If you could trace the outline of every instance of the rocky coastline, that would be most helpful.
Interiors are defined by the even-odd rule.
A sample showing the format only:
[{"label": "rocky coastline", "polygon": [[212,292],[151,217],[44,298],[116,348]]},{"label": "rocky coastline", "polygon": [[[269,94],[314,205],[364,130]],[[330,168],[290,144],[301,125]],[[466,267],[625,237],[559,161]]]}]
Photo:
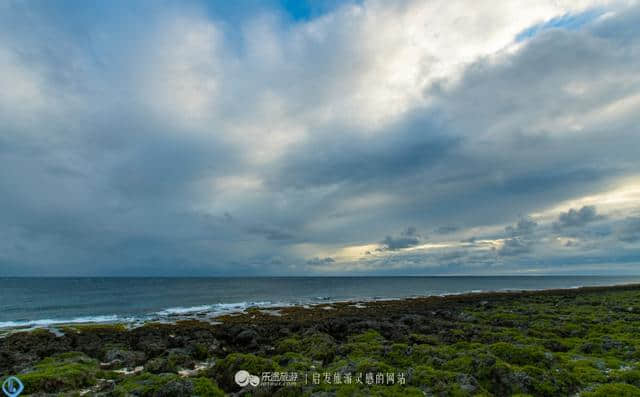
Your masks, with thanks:
[{"label": "rocky coastline", "polygon": [[[171,323],[149,323],[133,328],[120,324],[77,324],[9,333],[0,338],[0,379],[15,374],[25,385],[25,395],[171,396],[273,395],[284,396],[503,396],[516,395],[547,396],[579,396],[640,395],[640,284],[558,290],[483,293],[369,302],[347,302],[277,308],[252,308],[242,313],[217,317],[215,321],[181,320]],[[258,378],[254,385],[236,377],[239,370]]]}]

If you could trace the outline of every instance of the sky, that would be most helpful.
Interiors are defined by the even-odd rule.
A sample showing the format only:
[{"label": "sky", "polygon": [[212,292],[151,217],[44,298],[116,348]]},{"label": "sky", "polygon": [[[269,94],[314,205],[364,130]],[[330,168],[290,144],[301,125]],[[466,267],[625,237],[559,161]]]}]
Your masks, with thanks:
[{"label": "sky", "polygon": [[640,2],[619,0],[458,1],[454,0],[270,1],[152,1],[66,2],[7,0],[0,2],[0,276],[231,276],[640,274]]}]

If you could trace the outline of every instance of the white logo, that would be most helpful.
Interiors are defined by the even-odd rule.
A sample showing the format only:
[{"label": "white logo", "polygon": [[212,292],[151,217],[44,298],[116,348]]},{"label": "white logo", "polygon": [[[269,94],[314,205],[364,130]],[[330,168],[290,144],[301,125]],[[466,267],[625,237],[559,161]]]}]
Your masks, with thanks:
[{"label": "white logo", "polygon": [[11,376],[6,379],[2,385],[2,390],[7,397],[16,397],[20,395],[24,389],[24,385],[22,383],[16,376]]},{"label": "white logo", "polygon": [[247,371],[243,370],[239,370],[235,375],[235,381],[239,386],[244,387],[250,385],[256,388],[260,383],[260,379],[258,376],[252,375]]}]

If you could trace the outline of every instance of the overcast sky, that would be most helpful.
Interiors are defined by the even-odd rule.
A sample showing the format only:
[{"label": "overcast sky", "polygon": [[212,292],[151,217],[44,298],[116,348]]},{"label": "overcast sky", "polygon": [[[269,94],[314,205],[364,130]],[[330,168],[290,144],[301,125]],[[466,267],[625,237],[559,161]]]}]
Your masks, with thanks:
[{"label": "overcast sky", "polygon": [[640,274],[640,4],[635,1],[562,0],[290,1],[75,1],[10,1],[0,3],[0,276],[175,275],[510,274]]}]

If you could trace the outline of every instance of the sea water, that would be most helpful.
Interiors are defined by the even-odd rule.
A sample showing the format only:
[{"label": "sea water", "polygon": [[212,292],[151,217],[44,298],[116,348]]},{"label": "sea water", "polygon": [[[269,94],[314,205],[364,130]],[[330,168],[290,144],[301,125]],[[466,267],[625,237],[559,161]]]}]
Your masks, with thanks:
[{"label": "sea water", "polygon": [[178,317],[190,316],[211,318],[217,315],[242,311],[251,306],[267,307],[316,304],[340,301],[362,301],[477,292],[516,290],[532,290],[632,283],[640,283],[640,277],[573,276],[431,277],[294,277],[250,278],[0,278],[0,328],[47,326],[59,323],[169,321]]}]

